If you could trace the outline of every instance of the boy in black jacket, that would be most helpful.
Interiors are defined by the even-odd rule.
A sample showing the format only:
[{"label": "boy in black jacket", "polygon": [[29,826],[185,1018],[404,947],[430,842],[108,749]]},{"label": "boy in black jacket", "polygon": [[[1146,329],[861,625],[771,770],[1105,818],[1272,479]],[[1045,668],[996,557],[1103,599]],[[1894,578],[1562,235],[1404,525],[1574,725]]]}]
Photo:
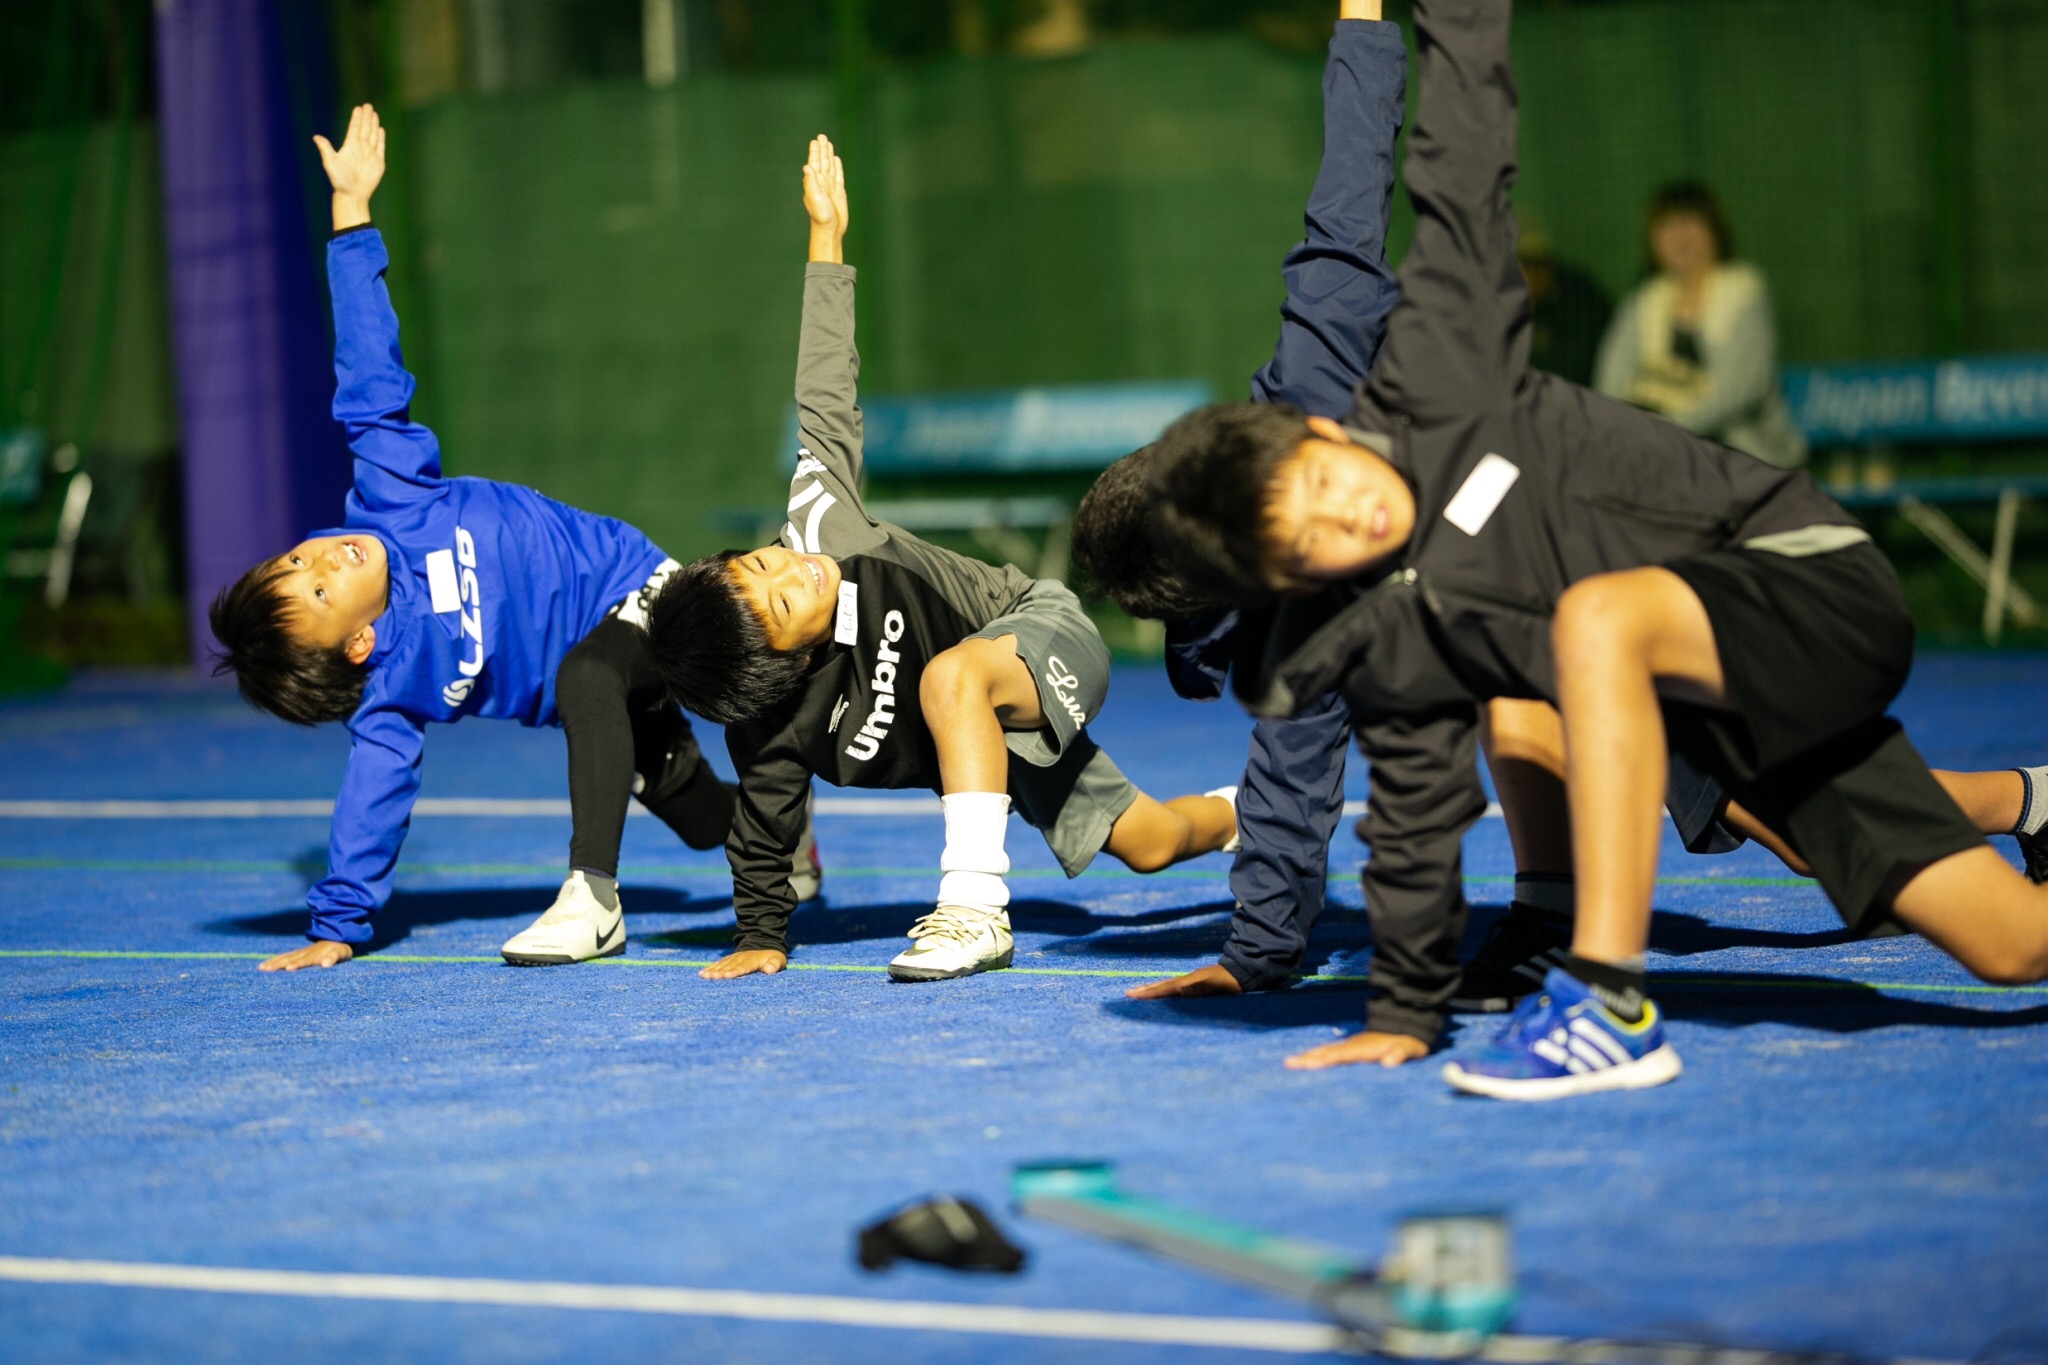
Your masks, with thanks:
[{"label": "boy in black jacket", "polygon": [[[1572,952],[1483,1054],[1445,1067],[1454,1086],[1504,1098],[1535,1099],[1664,1083],[1680,1071],[1642,972],[1668,745],[1708,774],[1806,861],[1852,928],[1895,917],[1990,981],[2033,981],[2048,975],[2048,897],[1997,856],[1884,713],[1910,666],[1912,628],[1895,575],[1860,526],[1803,474],[1781,471],[1528,367],[1528,295],[1513,252],[1514,109],[1506,0],[1438,0],[1416,6],[1422,94],[1405,177],[1419,218],[1386,344],[1345,425],[1270,406],[1204,409],[1169,430],[1168,536],[1185,564],[1238,593],[1340,584],[1279,607],[1254,658],[1241,659],[1238,687],[1259,710],[1284,712],[1337,686],[1358,716],[1397,714],[1437,728],[1438,772],[1456,773],[1480,701],[1501,696],[1554,700],[1563,712],[1578,893]],[[2038,770],[2002,775],[2015,832],[2039,834]]]},{"label": "boy in black jacket", "polygon": [[943,551],[865,513],[861,496],[862,429],[854,338],[854,272],[842,262],[847,213],[842,166],[827,138],[814,139],[803,181],[811,232],[796,388],[801,445],[782,544],[705,558],[676,571],[650,610],[655,658],[675,699],[727,727],[727,743],[739,777],[738,805],[728,846],[739,929],[734,952],[702,973],[716,979],[779,971],[786,963],[786,921],[795,902],[787,873],[814,775],[846,787],[939,789],[947,829],[936,907],[911,930],[912,946],[889,964],[896,980],[939,980],[1008,966],[1011,956],[1004,837],[1011,805],[1042,833],[1070,877],[1104,849],[1143,873],[1234,844],[1233,788],[1161,803],[1138,791],[1085,732],[1107,693],[1109,652],[1066,586]]}]

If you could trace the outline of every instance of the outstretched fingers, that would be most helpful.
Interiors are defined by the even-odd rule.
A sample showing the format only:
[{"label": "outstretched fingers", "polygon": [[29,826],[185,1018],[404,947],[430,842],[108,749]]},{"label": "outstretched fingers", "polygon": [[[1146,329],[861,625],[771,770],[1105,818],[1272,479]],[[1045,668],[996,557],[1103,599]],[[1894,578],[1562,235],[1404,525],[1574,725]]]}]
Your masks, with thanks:
[{"label": "outstretched fingers", "polygon": [[1407,1035],[1374,1032],[1370,1030],[1287,1057],[1285,1067],[1291,1070],[1322,1070],[1345,1065],[1376,1065],[1393,1068],[1426,1056],[1430,1050],[1430,1044]]}]

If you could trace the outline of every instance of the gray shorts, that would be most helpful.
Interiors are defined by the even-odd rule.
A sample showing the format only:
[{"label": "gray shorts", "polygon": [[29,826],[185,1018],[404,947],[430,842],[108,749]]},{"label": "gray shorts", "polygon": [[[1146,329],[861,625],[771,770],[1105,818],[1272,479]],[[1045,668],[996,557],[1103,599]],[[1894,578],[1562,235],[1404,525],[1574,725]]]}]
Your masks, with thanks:
[{"label": "gray shorts", "polygon": [[1110,665],[1108,649],[1071,590],[1050,579],[1035,582],[1010,610],[968,638],[1015,637],[1015,651],[1032,671],[1048,726],[1039,730],[1006,732],[1010,752],[1009,791],[1018,814],[1042,833],[1069,878],[1080,874],[1102,848],[1115,822],[1140,793],[1087,734],[1084,726],[1099,712],[1107,693]]}]

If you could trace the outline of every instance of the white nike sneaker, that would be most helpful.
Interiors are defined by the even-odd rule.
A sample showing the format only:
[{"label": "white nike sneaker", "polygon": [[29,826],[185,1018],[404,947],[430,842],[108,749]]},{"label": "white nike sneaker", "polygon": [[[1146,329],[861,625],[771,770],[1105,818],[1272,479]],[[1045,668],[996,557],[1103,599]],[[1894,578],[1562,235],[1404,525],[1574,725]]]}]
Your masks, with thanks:
[{"label": "white nike sneaker", "polygon": [[916,922],[909,933],[914,945],[893,959],[888,968],[891,978],[900,981],[925,981],[950,979],[1011,966],[1014,944],[1006,912],[942,904]]},{"label": "white nike sneaker", "polygon": [[1234,854],[1241,849],[1241,837],[1235,825],[1235,802],[1239,788],[1235,784],[1207,791],[1203,795],[1222,799],[1231,803],[1233,810],[1233,834],[1229,841],[1221,848],[1221,852]]},{"label": "white nike sneaker", "polygon": [[529,927],[503,944],[501,954],[508,963],[518,966],[560,965],[623,953],[625,944],[622,905],[607,910],[598,900],[580,871],[568,875],[555,902]]},{"label": "white nike sneaker", "polygon": [[790,877],[791,887],[799,904],[816,899],[822,894],[822,867],[817,850],[814,836],[811,804],[807,801],[804,823],[799,845],[792,858]]}]

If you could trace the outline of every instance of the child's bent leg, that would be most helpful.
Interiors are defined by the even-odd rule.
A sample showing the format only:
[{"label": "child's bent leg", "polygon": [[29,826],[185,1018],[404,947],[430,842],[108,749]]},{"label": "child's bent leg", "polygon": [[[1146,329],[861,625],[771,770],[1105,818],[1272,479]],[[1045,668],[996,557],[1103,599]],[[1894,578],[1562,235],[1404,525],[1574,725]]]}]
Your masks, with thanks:
[{"label": "child's bent leg", "polygon": [[938,751],[943,792],[1006,792],[1009,756],[1004,731],[1039,729],[1047,723],[1031,668],[1017,652],[1015,635],[995,638],[971,638],[935,656],[924,669],[919,686],[920,705]]},{"label": "child's bent leg", "polygon": [[1007,912],[1009,860],[1004,846],[1010,807],[1006,729],[1036,729],[1047,725],[1031,670],[1018,653],[1014,634],[991,638],[971,638],[933,657],[919,679],[919,703],[938,754],[946,834],[936,908],[911,929],[912,946],[890,962],[891,977],[906,981],[948,979],[1009,965],[1012,948]]},{"label": "child's bent leg", "polygon": [[569,867],[615,878],[620,844],[633,780],[635,757],[634,734],[627,703],[630,642],[619,633],[632,630],[622,623],[607,620],[569,650],[556,674],[556,699],[567,739],[572,828]]},{"label": "child's bent leg", "polygon": [[2048,890],[2031,884],[1988,846],[1979,846],[1906,871],[1891,898],[1891,912],[1905,925],[1931,940],[1981,979],[1998,984],[2028,984],[2048,978]]},{"label": "child's bent leg", "polygon": [[1104,848],[1137,873],[1151,873],[1203,854],[1222,850],[1236,832],[1235,813],[1231,801],[1219,796],[1182,796],[1162,803],[1140,792],[1135,800],[1114,823]]},{"label": "child's bent leg", "polygon": [[1491,701],[1482,713],[1481,743],[1500,801],[1517,872],[1569,876],[1572,870],[1571,823],[1564,782],[1565,759],[1563,727],[1556,711],[1545,703],[1502,698]]},{"label": "child's bent leg", "polygon": [[1697,595],[1677,575],[1657,567],[1590,577],[1569,588],[1559,601],[1552,629],[1557,685],[1566,738],[1568,786],[1578,892],[1573,953],[1592,962],[1633,963],[1645,950],[1661,830],[1660,812],[1667,784],[1667,741],[1659,701],[1659,691],[1693,700],[1720,701],[1724,685],[1710,621]]},{"label": "child's bent leg", "polygon": [[731,828],[736,802],[736,789],[718,778],[704,758],[688,722],[675,705],[659,695],[650,698],[636,693],[629,697],[629,715],[634,745],[635,798],[695,851],[724,846]]},{"label": "child's bent leg", "polygon": [[2013,832],[2021,820],[2027,801],[2026,785],[2019,770],[2007,769],[1996,771],[1970,772],[1934,771],[1933,776],[1980,832],[1988,834]]},{"label": "child's bent leg", "polygon": [[616,877],[620,841],[634,773],[634,735],[629,703],[633,629],[614,619],[601,623],[567,653],[556,673],[556,704],[567,733],[572,816],[569,872],[554,903],[532,924],[501,945],[501,954],[513,965],[551,967],[623,952],[626,939]]},{"label": "child's bent leg", "polygon": [[[2018,769],[1969,772],[1933,770],[1931,775],[1981,834],[2031,834],[2035,831],[2020,827],[2030,813],[2027,780]],[[1781,835],[1765,826],[1756,816],[1731,799],[1725,807],[1724,818],[1729,825],[1774,853],[1796,873],[1810,876],[1811,869]],[[2048,816],[2048,802],[2039,813]]]},{"label": "child's bent leg", "polygon": [[1578,907],[1571,951],[1546,977],[1544,989],[1524,998],[1507,1030],[1470,1060],[1447,1063],[1444,1078],[1460,1090],[1506,1099],[1533,1100],[1663,1084],[1682,1070],[1647,992],[1643,968],[1668,779],[1668,741],[1659,694],[1710,704],[1723,700],[1725,687],[1711,623],[1698,596],[1678,575],[1659,567],[1588,577],[1561,594],[1552,623],[1554,670],[1564,731]]}]

